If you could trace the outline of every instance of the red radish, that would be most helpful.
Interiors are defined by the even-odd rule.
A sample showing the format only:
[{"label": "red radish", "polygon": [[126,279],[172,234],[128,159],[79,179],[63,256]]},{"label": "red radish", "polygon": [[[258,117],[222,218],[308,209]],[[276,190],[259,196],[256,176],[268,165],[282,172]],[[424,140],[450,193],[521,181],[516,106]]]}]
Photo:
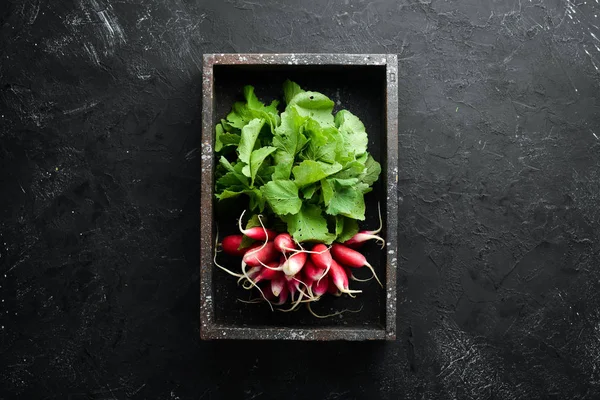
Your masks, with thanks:
[{"label": "red radish", "polygon": [[275,248],[273,242],[267,242],[260,247],[252,248],[246,252],[243,258],[243,262],[252,267],[264,265],[273,261],[276,260],[279,254]]},{"label": "red radish", "polygon": [[[260,266],[251,268],[247,274],[252,281],[256,284],[262,281],[267,280],[271,280],[276,277],[279,273],[276,269],[278,262],[271,262],[264,267]],[[245,282],[244,287],[245,289],[249,289],[253,286],[250,282]],[[244,278],[244,275],[240,280]]]},{"label": "red radish", "polygon": [[300,276],[299,280],[307,286],[307,287],[311,287],[313,284],[314,280],[306,276],[306,267],[305,265],[301,274],[297,274]]},{"label": "red radish", "polygon": [[334,243],[331,249],[334,260],[348,267],[358,268],[366,266],[370,269],[373,275],[380,285],[382,287],[383,287],[382,283],[377,276],[372,266],[368,263],[366,259],[361,253],[341,244]]},{"label": "red radish", "polygon": [[301,271],[305,264],[307,259],[307,255],[304,251],[300,251],[293,254],[287,259],[283,265],[283,271],[286,275],[290,276],[294,276]]},{"label": "red radish", "polygon": [[349,247],[356,248],[360,248],[366,241],[371,240],[377,240],[381,244],[382,248],[385,246],[385,240],[379,236],[374,233],[377,231],[360,231],[347,241],[343,244]]},{"label": "red radish", "polygon": [[[246,270],[247,265],[242,259],[241,265],[241,269],[243,276],[248,280],[246,281],[250,283],[251,286],[257,287],[256,288],[260,293],[263,298],[267,301],[268,301],[265,296],[260,287],[256,284],[253,281],[249,276]],[[268,302],[271,309],[272,310],[274,309],[273,308],[270,302]],[[248,289],[251,287],[247,288]]]},{"label": "red radish", "polygon": [[[294,303],[292,307],[288,309],[279,309],[280,311],[285,312],[289,312],[294,310],[303,302],[307,302],[314,301],[315,299],[310,288],[305,283],[298,279],[293,276],[291,280],[286,277],[288,280],[288,289],[291,294],[291,298]],[[300,285],[304,285],[308,290],[309,294],[303,291]],[[295,299],[295,294],[298,293],[298,297],[299,298]],[[305,297],[308,299],[303,301],[303,297]]]},{"label": "red radish", "polygon": [[275,246],[277,250],[283,253],[291,252],[296,250],[296,246],[291,236],[287,233],[281,233],[275,237],[274,242]]},{"label": "red radish", "polygon": [[[303,294],[306,297],[312,300],[314,296],[313,297],[312,292],[311,285],[304,281],[304,280],[294,277],[294,281],[296,282],[296,286],[297,290]],[[304,288],[305,289],[307,290],[308,294],[304,292]]]},{"label": "red radish", "polygon": [[271,280],[278,276],[278,272],[276,268],[278,267],[279,263],[275,262],[270,262],[272,263],[267,264],[265,268],[264,267],[256,277],[255,282],[256,283],[257,283],[263,280]]},{"label": "red radish", "polygon": [[[230,271],[230,270],[220,265],[217,261],[217,251],[216,251],[218,247],[218,234],[217,237],[215,241],[215,251],[213,259],[214,264],[219,268],[229,274],[235,277],[240,278],[240,280],[244,278],[244,275]],[[238,282],[239,284],[239,279]]]},{"label": "red radish", "polygon": [[361,293],[361,290],[350,290],[349,288],[348,277],[342,266],[335,261],[337,260],[333,260],[331,264],[330,275],[331,273],[332,280],[334,284],[340,292],[348,294],[351,296],[355,293]]},{"label": "red radish", "polygon": [[329,282],[327,279],[322,279],[321,281],[317,282],[313,282],[312,290],[314,295],[317,297],[319,297],[327,293]]},{"label": "red radish", "polygon": [[240,249],[241,243],[242,245],[243,235],[230,235],[223,238],[221,245],[225,253],[231,255],[238,256],[242,257],[249,248],[244,248]]},{"label": "red radish", "polygon": [[370,231],[364,230],[359,232],[351,238],[344,243],[344,245],[354,248],[360,248],[366,241],[371,240],[377,240],[378,243],[380,243],[382,248],[385,246],[385,240],[377,235],[382,229],[382,222],[380,206],[378,202],[379,219],[380,225],[377,230]]},{"label": "red radish", "polygon": [[336,286],[331,278],[327,279],[328,285],[327,292],[338,297],[342,294],[341,293]]},{"label": "red radish", "polygon": [[276,262],[272,262],[267,264],[263,264],[263,267],[275,271],[282,271],[283,269],[283,264],[285,263],[286,259],[284,255],[281,255],[278,263]]},{"label": "red radish", "polygon": [[297,292],[298,284],[294,281],[292,280],[288,280],[286,286],[291,297],[291,301],[295,301],[295,296]]},{"label": "red radish", "polygon": [[322,276],[319,280],[324,276],[328,274],[331,267],[332,261],[332,257],[328,247],[323,244],[318,244],[313,247],[311,254],[311,258],[315,266],[321,269],[325,270]]},{"label": "red radish", "polygon": [[307,288],[309,287],[299,279],[294,276],[290,275],[291,276],[285,275],[285,281],[287,282],[286,286],[290,294],[293,301],[295,301],[296,294],[299,292],[300,296],[298,300],[299,302],[303,295],[308,298],[311,298],[301,287],[301,284]]},{"label": "red radish", "polygon": [[[287,290],[284,286],[284,289],[280,292],[278,296],[275,296],[272,291],[271,288],[270,284],[263,287],[262,288],[264,295],[265,299],[271,303],[271,304],[279,306],[279,305],[283,305],[287,300]],[[278,301],[274,302],[275,299],[278,299]]]},{"label": "red radish", "polygon": [[261,227],[255,227],[247,229],[243,229],[241,221],[244,214],[245,210],[241,214],[239,221],[239,228],[240,232],[250,238],[255,240],[264,241],[273,240],[277,234],[274,230],[266,229],[263,225],[259,215],[259,220],[261,224]]},{"label": "red radish", "polygon": [[291,308],[287,309],[277,309],[280,311],[285,312],[289,312],[293,311],[303,302],[302,300],[303,296],[305,296],[304,292],[300,291],[298,292],[300,293],[297,300],[295,297],[293,293],[291,299],[293,302],[293,304]]},{"label": "red radish", "polygon": [[273,293],[271,289],[270,283],[267,285],[265,285],[261,286],[264,296],[267,301],[271,301],[275,299],[276,296]]},{"label": "red radish", "polygon": [[278,296],[279,301],[275,303],[273,303],[273,305],[280,306],[286,303],[288,296],[289,293],[286,287],[284,286]]},{"label": "red radish", "polygon": [[312,287],[314,282],[322,276],[322,271],[318,270],[309,258],[305,264],[302,270],[301,279],[304,284],[308,287]]},{"label": "red radish", "polygon": [[287,282],[284,276],[279,276],[271,280],[271,290],[272,292],[276,297],[279,296],[282,291],[285,287]]},{"label": "red radish", "polygon": [[313,248],[311,254],[311,259],[316,267],[322,269],[326,269],[330,267],[332,258],[327,246],[323,244],[316,244]]},{"label": "red radish", "polygon": [[268,240],[272,240],[278,234],[274,231],[269,229],[264,229],[260,227],[253,227],[255,228],[250,228],[246,230],[242,230],[243,234],[255,240],[262,241]]},{"label": "red radish", "polygon": [[323,269],[316,267],[312,260],[308,259],[305,264],[304,268],[303,269],[303,274],[307,280],[314,281],[320,280],[323,276],[325,269]]},{"label": "red radish", "polygon": [[293,297],[293,295],[296,291],[299,285],[295,280],[295,277],[291,275],[285,275],[284,273],[284,277],[286,284],[286,286]]},{"label": "red radish", "polygon": [[254,279],[256,277],[260,274],[262,269],[263,269],[262,266],[255,266],[257,267],[252,267],[248,272],[247,270],[247,275],[250,279]]},{"label": "red radish", "polygon": [[289,280],[287,280],[287,287],[290,292],[290,293],[294,293],[298,291],[300,285],[299,282],[298,282],[293,279]]}]

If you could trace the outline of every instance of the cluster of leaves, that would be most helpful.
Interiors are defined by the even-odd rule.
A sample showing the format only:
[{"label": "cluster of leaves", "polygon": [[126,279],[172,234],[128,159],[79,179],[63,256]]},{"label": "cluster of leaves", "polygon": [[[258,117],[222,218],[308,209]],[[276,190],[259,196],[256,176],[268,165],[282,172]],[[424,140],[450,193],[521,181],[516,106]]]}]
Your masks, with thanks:
[{"label": "cluster of leaves", "polygon": [[321,93],[302,90],[299,85],[288,80],[283,85],[286,107],[280,116],[277,108],[280,103],[276,100],[267,106],[256,97],[253,86],[244,86],[245,102],[235,102],[231,111],[216,127],[215,152],[220,155],[215,190],[217,199],[223,200],[245,195],[249,197],[249,205],[252,212],[272,213],[284,222],[290,235],[298,242],[313,241],[329,244],[336,240],[342,242],[353,236],[358,230],[358,221],[365,220],[365,206],[364,195],[371,190],[381,171],[380,165],[367,151],[368,137],[363,124],[358,117],[346,110],[340,110],[333,116],[334,102]]}]

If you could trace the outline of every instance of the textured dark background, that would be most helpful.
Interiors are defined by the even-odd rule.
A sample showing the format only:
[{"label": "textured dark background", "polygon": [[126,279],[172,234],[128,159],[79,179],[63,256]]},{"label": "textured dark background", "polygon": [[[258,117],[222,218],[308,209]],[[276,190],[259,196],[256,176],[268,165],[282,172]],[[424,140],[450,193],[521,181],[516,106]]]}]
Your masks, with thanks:
[{"label": "textured dark background", "polygon": [[[98,0],[60,1],[1,2],[0,93],[0,397],[8,399],[83,399],[354,398],[484,399],[593,398],[600,396],[600,248],[598,235],[600,224],[600,5],[597,0],[488,0],[312,1],[277,3],[272,1]],[[386,52],[399,54],[400,118],[400,256],[398,340],[392,343],[330,343],[200,342],[198,331],[199,168],[201,59],[205,52]]]}]

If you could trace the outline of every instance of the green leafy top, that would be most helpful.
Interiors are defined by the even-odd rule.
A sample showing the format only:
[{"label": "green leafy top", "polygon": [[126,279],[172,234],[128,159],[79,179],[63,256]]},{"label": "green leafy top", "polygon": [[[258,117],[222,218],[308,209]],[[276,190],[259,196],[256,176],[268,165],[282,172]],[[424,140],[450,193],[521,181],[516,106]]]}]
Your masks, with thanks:
[{"label": "green leafy top", "polygon": [[364,195],[371,190],[381,171],[381,165],[367,152],[368,138],[365,127],[358,117],[345,109],[333,114],[334,102],[321,93],[303,90],[298,84],[288,80],[282,85],[286,104],[285,111],[279,114],[277,100],[266,106],[256,97],[253,86],[244,86],[244,102],[236,102],[227,117],[216,126],[215,152],[220,155],[215,190],[217,199],[223,200],[244,195],[249,197],[251,211],[272,213],[287,226],[288,231],[297,242],[316,241],[329,244],[336,240],[345,241],[358,232],[358,222],[365,219]]}]

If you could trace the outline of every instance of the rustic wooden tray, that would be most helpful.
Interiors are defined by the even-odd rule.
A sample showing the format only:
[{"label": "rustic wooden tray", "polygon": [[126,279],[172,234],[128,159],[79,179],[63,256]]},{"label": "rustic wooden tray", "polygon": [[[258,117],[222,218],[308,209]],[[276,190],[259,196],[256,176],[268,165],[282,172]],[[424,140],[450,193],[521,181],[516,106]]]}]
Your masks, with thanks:
[{"label": "rustic wooden tray", "polygon": [[[200,210],[201,219],[200,314],[202,339],[369,340],[395,340],[396,312],[398,139],[397,55],[333,54],[205,54],[203,67],[202,146],[201,169],[202,188]],[[355,309],[362,307],[361,311],[327,319],[318,319],[303,310],[291,313],[272,312],[266,304],[242,304],[237,298],[247,298],[249,293],[237,287],[234,279],[213,266],[213,256],[217,228],[221,236],[234,232],[239,210],[222,209],[214,200],[214,176],[215,158],[213,150],[215,123],[226,115],[234,101],[241,96],[242,86],[252,84],[260,99],[270,100],[281,97],[281,85],[288,77],[307,89],[323,92],[337,103],[336,108],[346,108],[361,118],[370,136],[369,151],[382,165],[382,174],[373,191],[365,197],[367,204],[367,227],[378,227],[377,202],[381,204],[384,227],[383,233],[388,245],[382,250],[374,243],[365,246],[362,251],[384,281],[385,288],[381,289],[374,281],[358,285],[364,292],[355,299],[333,298],[320,300],[314,307],[323,313],[328,313],[336,309]]]}]

